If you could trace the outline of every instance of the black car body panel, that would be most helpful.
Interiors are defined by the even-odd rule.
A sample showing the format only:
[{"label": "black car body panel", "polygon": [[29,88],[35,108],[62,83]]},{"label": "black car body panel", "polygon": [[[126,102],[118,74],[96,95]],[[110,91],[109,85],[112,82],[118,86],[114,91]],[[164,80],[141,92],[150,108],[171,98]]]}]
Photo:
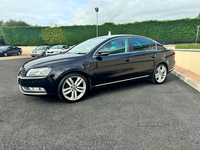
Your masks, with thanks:
[{"label": "black car body panel", "polygon": [[[80,73],[85,76],[88,80],[90,84],[90,88],[97,87],[99,86],[131,79],[144,78],[151,77],[153,72],[157,65],[161,64],[165,64],[167,68],[168,73],[174,69],[175,62],[174,55],[174,51],[166,49],[162,45],[155,41],[145,37],[140,36],[124,35],[117,35],[113,36],[107,36],[95,38],[96,39],[104,38],[104,40],[100,43],[95,46],[91,51],[85,54],[80,53],[78,54],[70,53],[70,49],[69,53],[61,54],[35,59],[25,63],[22,67],[18,75],[18,82],[20,86],[35,87],[43,87],[48,95],[56,94],[58,84],[63,77],[68,74],[74,72]],[[96,56],[97,52],[104,46],[111,41],[121,39],[119,38],[123,38],[127,42],[128,46],[127,52],[123,53],[110,54],[106,56]],[[130,39],[135,37],[144,39],[149,40],[154,44],[154,49],[150,50],[145,50],[137,51],[132,44]],[[52,69],[47,77],[27,77],[26,74],[30,69],[39,68],[43,68],[47,67]],[[22,91],[23,94],[34,95],[34,94]],[[157,45],[161,46],[161,49],[156,49]],[[142,45],[139,47],[142,48]]]}]

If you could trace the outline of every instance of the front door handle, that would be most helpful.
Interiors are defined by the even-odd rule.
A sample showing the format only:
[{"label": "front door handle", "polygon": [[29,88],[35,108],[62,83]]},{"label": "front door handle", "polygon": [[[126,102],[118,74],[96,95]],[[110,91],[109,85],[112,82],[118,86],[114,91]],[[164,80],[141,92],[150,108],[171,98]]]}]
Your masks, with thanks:
[{"label": "front door handle", "polygon": [[156,55],[151,55],[152,58],[156,58]]},{"label": "front door handle", "polygon": [[124,59],[124,61],[128,62],[132,60],[131,58],[128,58]]}]

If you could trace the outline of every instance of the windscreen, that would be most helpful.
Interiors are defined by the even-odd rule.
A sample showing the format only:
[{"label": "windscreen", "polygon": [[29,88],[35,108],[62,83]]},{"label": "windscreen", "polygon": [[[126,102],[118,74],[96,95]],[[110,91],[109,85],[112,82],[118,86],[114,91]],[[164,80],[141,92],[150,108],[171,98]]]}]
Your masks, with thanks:
[{"label": "windscreen", "polygon": [[37,50],[41,50],[45,49],[45,46],[40,46],[35,49]]},{"label": "windscreen", "polygon": [[52,49],[62,49],[62,46],[54,46],[52,47],[50,48]]},{"label": "windscreen", "polygon": [[0,49],[1,50],[8,48],[10,46],[1,46]]},{"label": "windscreen", "polygon": [[90,39],[79,44],[67,52],[70,53],[84,54],[88,53],[99,44],[105,40],[104,38],[97,38],[93,39]]}]

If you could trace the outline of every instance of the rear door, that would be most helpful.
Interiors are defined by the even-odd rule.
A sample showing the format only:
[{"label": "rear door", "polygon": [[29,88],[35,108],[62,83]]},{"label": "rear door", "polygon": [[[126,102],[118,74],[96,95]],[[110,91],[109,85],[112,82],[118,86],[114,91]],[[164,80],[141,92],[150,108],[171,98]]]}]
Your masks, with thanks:
[{"label": "rear door", "polygon": [[132,52],[133,68],[133,75],[134,77],[143,76],[148,76],[154,69],[157,59],[157,50],[156,45],[154,42],[147,38],[143,37],[132,37],[130,42],[132,47]]},{"label": "rear door", "polygon": [[12,50],[12,54],[17,54],[18,50],[17,46],[13,46]]}]

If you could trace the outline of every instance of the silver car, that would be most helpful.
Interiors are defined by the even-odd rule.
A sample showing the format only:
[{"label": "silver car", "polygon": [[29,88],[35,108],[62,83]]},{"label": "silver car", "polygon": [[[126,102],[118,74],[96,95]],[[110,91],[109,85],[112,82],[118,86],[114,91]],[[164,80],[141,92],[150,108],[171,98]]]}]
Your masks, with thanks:
[{"label": "silver car", "polygon": [[42,45],[44,46],[39,46],[34,50],[30,52],[30,54],[32,57],[39,56],[46,56],[46,51],[50,49],[51,46],[47,45]]},{"label": "silver car", "polygon": [[68,51],[69,50],[69,46],[67,45],[56,45],[52,46],[49,50],[46,51],[46,55],[51,55],[55,54],[64,53]]}]

